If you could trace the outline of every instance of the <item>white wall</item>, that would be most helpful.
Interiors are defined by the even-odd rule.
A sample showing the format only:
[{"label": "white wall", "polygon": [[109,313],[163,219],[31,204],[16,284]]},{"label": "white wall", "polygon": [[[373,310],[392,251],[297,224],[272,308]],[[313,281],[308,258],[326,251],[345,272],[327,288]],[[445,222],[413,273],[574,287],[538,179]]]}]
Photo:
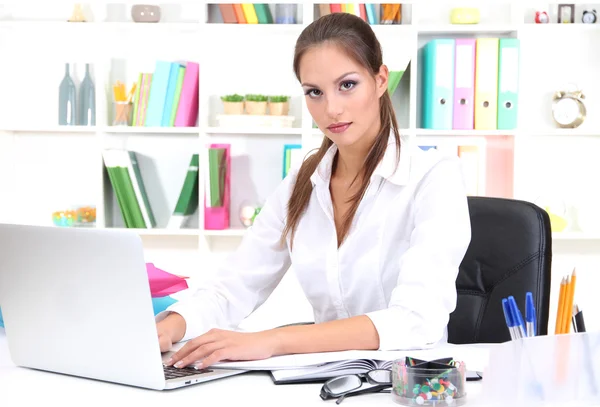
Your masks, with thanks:
[{"label": "white wall", "polygon": [[[107,82],[119,78],[130,82],[140,69],[151,69],[156,58],[202,59],[201,74],[211,79],[200,85],[207,91],[209,111],[207,117],[211,126],[220,108],[218,95],[234,92],[288,93],[294,96],[293,113],[301,117],[301,94],[293,76],[291,61],[296,30],[277,36],[261,34],[243,36],[244,31],[223,30],[213,38],[200,38],[196,32],[178,32],[179,42],[168,41],[166,33],[136,36],[129,32],[64,31],[50,26],[10,28],[0,26],[0,53],[7,62],[0,65],[0,130],[16,126],[33,128],[55,126],[58,84],[68,60],[77,63],[77,76],[81,81],[84,62],[93,61],[98,93],[110,92]],[[591,207],[586,213],[593,218],[600,201],[596,180],[600,164],[596,157],[600,147],[600,118],[600,83],[597,79],[600,58],[596,50],[600,41],[600,29],[584,31],[520,30],[522,42],[521,97],[521,132],[515,142],[515,197],[535,201],[539,195],[565,200],[572,218],[570,229],[577,230],[576,208]],[[154,201],[159,202],[159,225],[164,223],[177,197],[179,180],[188,156],[200,145],[198,135],[112,135],[92,133],[65,134],[34,131],[0,131],[0,222],[51,225],[51,211],[75,204],[91,204],[102,200],[100,146],[122,146],[140,151],[156,176],[149,187]],[[237,145],[234,174],[244,185],[234,192],[235,203],[246,199],[263,200],[280,180],[281,144],[300,142],[300,136],[247,136],[223,135],[213,139]],[[600,282],[600,230],[589,227],[584,231],[596,234],[596,239],[555,240],[554,244],[553,291],[549,329],[553,331],[559,280],[576,266],[578,272],[577,301],[585,310],[587,326],[591,329],[600,329],[600,313],[594,290]],[[143,236],[147,260],[174,273],[197,276],[215,268],[237,245],[240,237],[200,236]],[[588,118],[581,129],[589,129],[590,135],[569,137],[553,135],[550,96],[562,85],[573,80],[584,89],[588,102]],[[264,327],[313,318],[291,271],[268,302],[249,322],[252,327]],[[384,58],[399,68],[410,55],[415,55],[418,41],[414,35],[390,37],[388,27],[376,27],[384,48]],[[397,95],[394,100],[402,127],[409,127],[416,114],[409,97]],[[509,24],[515,10],[493,6],[482,11],[482,22]],[[203,14],[190,2],[183,10],[167,9],[167,19],[193,21]],[[421,9],[420,20],[431,25],[447,23],[448,5],[434,11]],[[98,125],[107,124],[109,108],[99,105]],[[108,13],[98,5],[94,10],[95,17],[102,21]],[[412,88],[404,79],[399,92],[405,94]],[[64,16],[47,10],[40,14],[58,19]],[[119,225],[118,217],[106,220],[108,226]],[[231,215],[234,226],[239,224],[235,210]],[[70,7],[63,7],[59,12],[70,14]],[[20,16],[30,10],[21,5]],[[116,19],[118,9],[110,14]],[[600,222],[588,221],[587,226]]]}]

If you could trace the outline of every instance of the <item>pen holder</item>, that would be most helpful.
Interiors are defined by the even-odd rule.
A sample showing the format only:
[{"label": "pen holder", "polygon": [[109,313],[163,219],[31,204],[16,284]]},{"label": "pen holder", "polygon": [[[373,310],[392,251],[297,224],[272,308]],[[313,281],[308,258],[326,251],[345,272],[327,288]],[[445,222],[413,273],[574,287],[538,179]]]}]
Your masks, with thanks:
[{"label": "pen holder", "polygon": [[528,337],[507,342],[492,347],[489,356],[488,365],[483,374],[483,391],[489,404],[515,407],[520,406],[567,405],[596,405],[600,399],[600,333],[596,332]]},{"label": "pen holder", "polygon": [[120,101],[114,101],[114,117],[112,125],[115,126],[130,126],[131,124],[132,102]]},{"label": "pen holder", "polygon": [[438,405],[459,406],[466,404],[466,393],[465,389],[466,375],[466,368],[464,362],[453,361],[451,358],[432,361],[424,361],[408,357],[394,361],[392,365],[392,398],[396,403],[406,406],[431,406]]}]

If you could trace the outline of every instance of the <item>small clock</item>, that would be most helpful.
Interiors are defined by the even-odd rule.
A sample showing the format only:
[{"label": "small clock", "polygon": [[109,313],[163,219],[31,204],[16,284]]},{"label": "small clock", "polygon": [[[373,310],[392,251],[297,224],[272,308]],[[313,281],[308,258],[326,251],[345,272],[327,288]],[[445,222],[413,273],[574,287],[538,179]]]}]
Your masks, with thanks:
[{"label": "small clock", "polygon": [[596,11],[597,10],[593,9],[591,11],[587,10],[584,10],[582,17],[582,22],[588,24],[592,24],[596,23],[597,19]]},{"label": "small clock", "polygon": [[582,124],[586,116],[586,107],[584,101],[584,95],[580,90],[574,89],[568,89],[570,90],[560,91],[555,93],[553,98],[552,109],[553,120],[562,128],[575,128]]},{"label": "small clock", "polygon": [[545,24],[550,22],[549,17],[546,11],[536,11],[535,16],[535,23],[541,24]]}]

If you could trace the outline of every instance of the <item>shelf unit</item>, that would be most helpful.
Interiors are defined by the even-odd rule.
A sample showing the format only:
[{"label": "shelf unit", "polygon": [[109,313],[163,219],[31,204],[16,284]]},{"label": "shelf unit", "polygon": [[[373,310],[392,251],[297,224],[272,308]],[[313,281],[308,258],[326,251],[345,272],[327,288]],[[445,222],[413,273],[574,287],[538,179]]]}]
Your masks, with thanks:
[{"label": "shelf unit", "polygon": [[[111,21],[110,12],[98,12],[109,6],[97,5],[94,14],[104,15],[106,20],[84,23],[69,23],[56,16],[50,16],[51,21],[41,21],[14,15],[12,20],[3,20],[0,9],[0,34],[13,33],[11,43],[0,39],[0,50],[15,58],[24,44],[32,44],[39,39],[29,35],[40,30],[48,33],[48,42],[69,38],[75,42],[72,48],[63,50],[51,59],[55,72],[60,72],[65,61],[91,62],[97,93],[97,126],[64,127],[53,125],[54,95],[44,102],[52,112],[43,114],[42,122],[34,124],[7,102],[0,104],[4,111],[13,112],[0,122],[0,134],[10,134],[16,145],[32,136],[43,135],[55,138],[68,134],[86,140],[96,149],[89,163],[90,181],[98,216],[98,228],[121,227],[114,219],[115,202],[104,172],[100,151],[108,146],[143,149],[150,145],[156,154],[178,154],[185,165],[191,151],[201,151],[211,142],[231,142],[235,154],[251,162],[249,174],[266,173],[255,169],[261,165],[275,167],[266,187],[257,179],[249,180],[257,186],[250,200],[262,202],[280,180],[281,147],[282,143],[301,143],[305,153],[320,143],[321,130],[312,128],[312,119],[290,68],[294,42],[303,29],[318,16],[318,3],[298,3],[298,24],[222,24],[214,17],[219,1],[202,4],[184,1],[163,5],[169,17],[159,24],[139,24],[121,20]],[[529,192],[535,174],[530,173],[529,157],[536,142],[553,138],[564,141],[576,136],[587,138],[592,142],[600,136],[598,92],[588,106],[588,119],[580,129],[556,129],[550,118],[550,94],[569,79],[564,63],[557,67],[557,78],[544,85],[533,73],[541,67],[552,72],[556,57],[546,54],[546,62],[522,72],[520,125],[518,129],[506,131],[456,130],[432,130],[419,128],[419,76],[418,50],[429,39],[441,37],[455,38],[495,36],[520,38],[528,53],[539,41],[565,36],[590,41],[600,39],[600,24],[532,24],[532,2],[496,2],[489,6],[482,6],[482,22],[476,25],[452,25],[447,22],[452,2],[434,7],[418,1],[403,1],[404,24],[398,25],[372,25],[384,50],[384,61],[391,70],[403,69],[407,70],[393,99],[402,134],[417,140],[437,140],[441,143],[464,139],[512,138],[514,142],[515,177],[514,197],[533,201],[534,194]],[[131,84],[133,73],[152,67],[151,62],[161,58],[193,60],[200,63],[199,127],[180,128],[110,127],[110,84],[121,75]],[[215,115],[220,113],[219,94],[234,93],[250,93],[289,94],[292,98],[292,110],[297,119],[293,128],[223,128],[215,126]],[[238,225],[236,208],[231,208],[232,229],[223,231],[203,230],[202,205],[198,217],[190,229],[174,230],[163,229],[135,230],[142,236],[186,236],[199,238],[201,250],[210,250],[207,241],[224,238],[241,238],[246,231]],[[600,234],[555,234],[556,239],[600,239]],[[168,10],[179,7],[193,9],[192,13],[179,20]],[[12,78],[23,80],[34,71],[27,69],[20,77],[19,68],[13,67],[8,72]],[[130,52],[131,41],[147,38],[138,53]],[[174,47],[152,47],[150,42],[158,38],[166,44],[172,39]],[[580,55],[581,60],[597,68],[598,58]],[[163,178],[158,182],[178,184],[171,191],[177,191],[182,178],[174,179]],[[55,82],[43,89],[56,90],[60,76],[53,75]],[[162,202],[163,220],[172,210]],[[583,84],[585,90],[592,91],[588,75]],[[268,2],[273,12],[276,5],[290,1]],[[171,155],[170,160],[157,165],[170,166],[174,159]],[[536,110],[531,106],[545,103],[544,107]],[[535,57],[544,56],[546,45]],[[201,176],[200,203],[204,185]],[[48,45],[42,37],[40,47]],[[529,64],[534,57],[525,55]],[[559,3],[548,3],[551,9]],[[10,85],[5,79],[0,86]]]}]

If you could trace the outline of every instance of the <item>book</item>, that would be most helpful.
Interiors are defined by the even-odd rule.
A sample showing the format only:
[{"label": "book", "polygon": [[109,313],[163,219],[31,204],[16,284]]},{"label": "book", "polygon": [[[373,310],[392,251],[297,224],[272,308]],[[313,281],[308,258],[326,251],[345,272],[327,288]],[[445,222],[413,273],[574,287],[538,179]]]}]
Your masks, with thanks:
[{"label": "book", "polygon": [[147,196],[135,154],[126,150],[114,149],[109,149],[102,152],[104,161],[123,219],[124,223],[127,228],[152,228],[156,226],[156,222]]},{"label": "book", "polygon": [[127,161],[127,165],[132,184],[135,194],[136,199],[139,205],[144,222],[145,228],[152,228],[156,227],[156,222],[148,197],[144,184],[137,158],[136,153],[132,151],[123,151],[122,154],[128,154],[122,158]]},{"label": "book", "polygon": [[176,117],[174,123],[176,127],[194,127],[198,118],[199,98],[198,100],[199,84],[199,64],[194,62],[188,61],[185,66],[183,82],[181,88],[177,111]]},{"label": "book", "polygon": [[274,384],[281,384],[320,381],[339,376],[350,374],[364,374],[371,370],[378,369],[391,369],[393,360],[361,359],[354,359],[327,363],[322,365],[307,368],[272,370],[271,374]]},{"label": "book", "polygon": [[185,66],[175,62],[171,63],[169,76],[161,122],[161,127],[168,127],[172,126],[171,122],[172,122],[171,118],[173,117],[173,124],[175,117],[173,113],[174,110],[176,115],[177,108],[181,91],[181,87],[183,82],[183,77],[185,73]]},{"label": "book", "polygon": [[165,104],[170,79],[172,63],[166,61],[158,60],[156,63],[155,69],[152,76],[146,109],[146,114],[144,124],[147,127],[160,127],[162,123]]},{"label": "book", "polygon": [[404,72],[403,70],[399,71],[390,71],[389,73],[388,86],[388,91],[391,97],[392,94],[393,95],[396,89],[399,84]]},{"label": "book", "polygon": [[181,192],[172,215],[171,216],[168,223],[167,228],[173,228],[177,229],[183,227],[196,210],[198,208],[199,200],[199,154],[193,154],[190,162],[186,176],[184,180]]}]

